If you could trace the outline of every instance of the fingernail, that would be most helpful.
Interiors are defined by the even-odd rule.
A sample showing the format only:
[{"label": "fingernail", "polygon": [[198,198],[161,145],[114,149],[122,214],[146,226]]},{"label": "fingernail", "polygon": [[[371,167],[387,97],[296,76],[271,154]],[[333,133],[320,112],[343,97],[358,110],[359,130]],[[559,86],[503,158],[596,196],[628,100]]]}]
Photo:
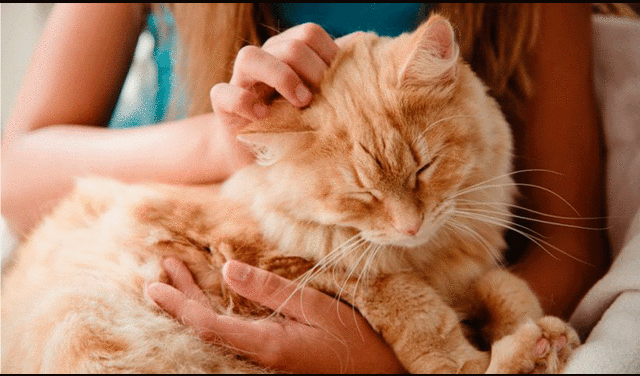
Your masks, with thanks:
[{"label": "fingernail", "polygon": [[152,283],[145,284],[143,288],[143,295],[149,298],[154,301],[155,301],[161,297],[160,291],[162,288],[161,283],[157,282],[150,282]]},{"label": "fingernail", "polygon": [[169,257],[166,258],[162,260],[162,265],[165,270],[166,271],[171,272],[175,272],[177,269],[177,265],[176,265],[179,261],[173,258]]},{"label": "fingernail", "polygon": [[158,282],[152,282],[144,285],[144,291],[148,292],[152,290],[158,291],[156,290],[160,288],[160,283]]},{"label": "fingernail", "polygon": [[253,111],[256,116],[260,119],[264,118],[267,115],[268,109],[266,105],[259,103],[253,105]]},{"label": "fingernail", "polygon": [[230,260],[223,265],[223,274],[227,276],[228,278],[238,282],[242,282],[246,281],[250,272],[250,267],[243,263],[232,260]]},{"label": "fingernail", "polygon": [[306,104],[311,98],[311,92],[307,89],[305,85],[301,83],[296,87],[295,92],[296,96],[301,103],[305,103]]}]

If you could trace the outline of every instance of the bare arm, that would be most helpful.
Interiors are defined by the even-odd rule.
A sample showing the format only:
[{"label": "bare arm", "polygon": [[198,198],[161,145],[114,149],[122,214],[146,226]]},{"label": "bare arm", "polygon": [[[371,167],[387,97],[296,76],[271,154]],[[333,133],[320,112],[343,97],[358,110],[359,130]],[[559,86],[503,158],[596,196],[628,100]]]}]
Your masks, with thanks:
[{"label": "bare arm", "polygon": [[144,4],[58,4],[53,11],[35,51],[2,140],[2,213],[16,232],[22,234],[28,232],[47,209],[72,187],[74,177],[93,174],[109,176],[128,181],[153,181],[183,183],[198,183],[225,178],[228,173],[220,150],[211,144],[216,138],[213,113],[150,127],[121,130],[104,129],[110,118],[129,68],[138,37],[144,25],[147,8]]},{"label": "bare arm", "polygon": [[[551,190],[568,201],[582,217],[604,217],[604,152],[601,146],[594,91],[592,85],[591,56],[591,13],[589,4],[543,4],[539,38],[533,66],[533,75],[536,93],[529,106],[527,127],[518,132],[519,155],[523,157],[528,168],[547,169],[561,174],[542,173],[532,174],[525,183],[535,184]],[[535,244],[531,245],[517,267],[519,274],[526,279],[540,298],[545,312],[567,318],[585,293],[604,273],[609,265],[607,237],[604,230],[588,230],[537,223],[531,227],[545,236],[546,240],[570,256],[548,246],[544,246],[553,256]],[[576,212],[560,200],[539,189],[525,189],[523,191],[531,209],[560,216],[577,217]],[[586,220],[565,221],[569,224],[604,229],[604,219],[600,221]]]},{"label": "bare arm", "polygon": [[[114,130],[96,127],[65,125],[45,127],[25,134],[2,146],[2,213],[10,222],[14,230],[23,234],[31,228],[38,220],[58,199],[72,188],[74,177],[93,175],[109,176],[125,181],[152,181],[172,183],[202,183],[221,179],[229,175],[222,155],[210,145],[215,136],[209,135],[214,120],[213,113],[150,127],[121,130]],[[213,163],[217,159],[221,163]]]}]

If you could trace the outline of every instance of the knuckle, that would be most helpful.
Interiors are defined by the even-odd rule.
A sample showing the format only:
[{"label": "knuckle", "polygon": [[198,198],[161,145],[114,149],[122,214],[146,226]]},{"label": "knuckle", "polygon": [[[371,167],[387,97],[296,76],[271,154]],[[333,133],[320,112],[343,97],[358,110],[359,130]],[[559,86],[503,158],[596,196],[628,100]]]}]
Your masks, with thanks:
[{"label": "knuckle", "polygon": [[211,101],[214,102],[218,101],[222,92],[223,90],[224,92],[224,84],[222,83],[218,83],[212,87],[209,94],[210,96]]},{"label": "knuckle", "polygon": [[288,63],[292,63],[301,60],[304,56],[304,50],[306,46],[305,42],[297,39],[292,39],[286,43],[283,49],[281,59]]},{"label": "knuckle", "polygon": [[250,106],[255,100],[254,96],[251,92],[237,88],[233,88],[232,85],[224,83],[220,83],[213,86],[210,92],[211,103],[214,110],[219,111],[236,114],[242,114],[247,112]]},{"label": "knuckle", "polygon": [[225,107],[225,94],[228,90],[227,89],[227,84],[221,83],[213,86],[210,91],[210,99],[212,107],[214,111],[219,111]]},{"label": "knuckle", "polygon": [[197,302],[188,298],[184,300],[182,305],[178,307],[175,313],[176,318],[177,318],[184,324],[190,324],[198,327],[200,323],[194,324],[192,321],[194,317],[194,314],[197,308]]},{"label": "knuckle", "polygon": [[262,44],[261,48],[263,49],[267,49],[274,44],[276,44],[283,38],[282,34],[278,34],[269,38]]},{"label": "knuckle", "polygon": [[241,48],[236,55],[235,64],[236,65],[242,64],[253,59],[255,57],[256,53],[259,48],[255,46],[251,45],[248,45]]},{"label": "knuckle", "polygon": [[300,37],[303,41],[308,42],[320,37],[325,31],[320,25],[310,22],[299,25],[300,31]]}]

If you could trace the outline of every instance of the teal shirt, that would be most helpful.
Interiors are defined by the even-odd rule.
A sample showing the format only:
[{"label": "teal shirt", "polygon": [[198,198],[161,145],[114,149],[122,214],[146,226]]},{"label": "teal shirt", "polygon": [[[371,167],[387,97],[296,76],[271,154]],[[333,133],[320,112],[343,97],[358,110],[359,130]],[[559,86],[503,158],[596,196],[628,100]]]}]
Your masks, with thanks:
[{"label": "teal shirt", "polygon": [[280,21],[279,28],[283,30],[302,23],[311,22],[318,24],[324,28],[332,37],[336,38],[357,31],[373,31],[382,36],[397,36],[404,32],[414,30],[419,24],[428,10],[426,5],[421,3],[275,3],[271,6],[275,18]]},{"label": "teal shirt", "polygon": [[[180,104],[184,102],[184,98],[179,95],[174,72],[177,39],[174,20],[169,10],[163,8],[162,16],[167,29],[165,33],[160,33],[158,15],[153,12],[148,16],[146,28],[153,38],[153,48],[151,60],[141,65],[145,69],[137,72],[132,69],[125,82],[124,87],[111,119],[109,126],[113,128],[124,128],[158,123],[164,120],[170,103],[177,102],[177,118],[185,117],[184,110]],[[429,6],[419,3],[274,3],[271,8],[281,30],[306,22],[313,22],[319,24],[334,38],[356,31],[373,31],[383,36],[396,36],[404,32],[414,30],[426,15]],[[128,88],[134,89],[135,96],[128,92]]]},{"label": "teal shirt", "polygon": [[[152,124],[160,122],[165,118],[169,104],[172,103],[176,85],[174,72],[177,38],[175,30],[175,22],[170,12],[165,8],[162,15],[165,29],[161,31],[160,21],[155,13],[151,12],[147,19],[145,31],[151,35],[153,46],[151,56],[142,56],[142,61],[135,61],[123,86],[123,90],[113,113],[109,126],[113,128],[124,128]],[[139,41],[138,50],[142,47]],[[126,90],[131,89],[131,94]]]}]

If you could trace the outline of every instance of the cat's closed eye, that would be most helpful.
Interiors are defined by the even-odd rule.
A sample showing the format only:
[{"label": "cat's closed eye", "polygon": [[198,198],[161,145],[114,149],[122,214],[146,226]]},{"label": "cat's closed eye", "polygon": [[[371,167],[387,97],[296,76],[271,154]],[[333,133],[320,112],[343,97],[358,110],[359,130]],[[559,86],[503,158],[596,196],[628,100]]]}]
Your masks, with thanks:
[{"label": "cat's closed eye", "polygon": [[380,191],[373,189],[369,190],[364,190],[348,192],[346,195],[351,198],[368,203],[372,203],[378,201],[382,199],[382,194]]},{"label": "cat's closed eye", "polygon": [[429,162],[425,164],[416,171],[416,175],[419,175],[426,171],[433,165],[432,161]]},{"label": "cat's closed eye", "polygon": [[432,158],[426,163],[421,166],[416,172],[416,176],[426,175],[427,172],[430,172],[431,167],[435,165],[437,161],[438,157],[437,155]]}]

